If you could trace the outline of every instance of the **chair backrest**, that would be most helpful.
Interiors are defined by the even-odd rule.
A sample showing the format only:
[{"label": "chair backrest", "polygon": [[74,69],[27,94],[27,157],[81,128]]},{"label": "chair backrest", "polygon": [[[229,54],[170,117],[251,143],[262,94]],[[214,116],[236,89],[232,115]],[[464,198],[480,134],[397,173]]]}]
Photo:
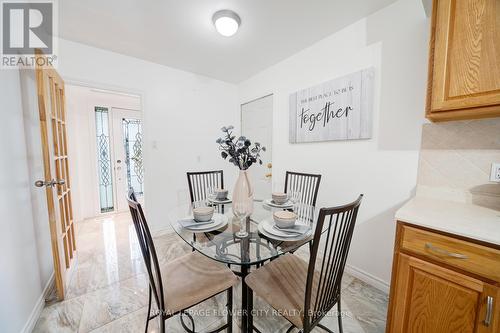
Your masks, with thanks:
[{"label": "chair backrest", "polygon": [[285,193],[289,193],[293,191],[301,191],[301,203],[307,205],[311,206],[315,206],[321,178],[321,174],[311,174],[286,171],[285,183],[284,190]]},{"label": "chair backrest", "polygon": [[[341,206],[329,208],[321,208],[319,214],[313,241],[310,257],[306,287],[304,314],[304,327],[306,332],[316,325],[340,299],[340,295],[341,281],[345,266],[357,216],[358,211],[363,195],[360,195],[354,202]],[[322,257],[317,261],[319,249],[322,249]]]},{"label": "chair backrest", "polygon": [[150,287],[159,311],[165,311],[165,304],[161,274],[157,256],[153,241],[141,206],[137,201],[136,197],[133,190],[130,190],[127,198],[134,225],[143,257],[148,273]]},{"label": "chair backrest", "polygon": [[211,187],[224,188],[223,170],[215,170],[213,171],[191,172],[187,172],[187,176],[189,188],[191,202],[202,201],[206,199],[207,195],[206,191],[207,187]]}]

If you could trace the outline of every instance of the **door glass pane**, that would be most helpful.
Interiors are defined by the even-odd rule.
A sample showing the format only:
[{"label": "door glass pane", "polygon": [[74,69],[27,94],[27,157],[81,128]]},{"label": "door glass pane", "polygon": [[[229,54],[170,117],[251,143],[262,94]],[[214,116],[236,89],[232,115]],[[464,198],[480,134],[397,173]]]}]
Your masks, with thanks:
[{"label": "door glass pane", "polygon": [[143,195],[143,163],[142,144],[143,140],[142,131],[142,125],[140,119],[129,119],[123,118],[122,120],[124,136],[124,141],[125,155],[127,170],[127,191],[132,188],[136,195]]},{"label": "door glass pane", "polygon": [[114,210],[113,201],[113,183],[111,165],[110,138],[109,133],[109,114],[107,108],[99,107],[95,107],[96,130],[97,142],[97,153],[100,203],[100,208],[102,213],[109,212]]}]

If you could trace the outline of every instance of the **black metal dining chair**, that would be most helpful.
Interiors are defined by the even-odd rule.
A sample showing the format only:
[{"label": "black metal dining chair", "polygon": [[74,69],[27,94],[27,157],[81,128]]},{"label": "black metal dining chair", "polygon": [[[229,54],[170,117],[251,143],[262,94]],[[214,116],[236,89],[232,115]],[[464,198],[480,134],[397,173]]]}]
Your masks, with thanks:
[{"label": "black metal dining chair", "polygon": [[251,273],[244,280],[250,288],[286,318],[292,325],[287,332],[289,332],[295,327],[306,333],[310,332],[317,326],[328,332],[333,332],[319,322],[337,303],[339,332],[343,333],[341,306],[341,282],[359,208],[363,195],[360,195],[354,202],[341,206],[329,208],[321,208],[316,226],[309,262],[305,261],[293,254],[284,255]]},{"label": "black metal dining chair", "polygon": [[[298,215],[301,219],[307,218],[310,207],[315,207],[317,199],[321,178],[321,174],[313,174],[289,171],[286,171],[284,190],[284,192],[290,194],[293,192],[300,192],[299,206],[295,208]],[[311,242],[309,242],[309,247],[311,250]],[[296,251],[292,251],[293,254]]]},{"label": "black metal dining chair", "polygon": [[189,188],[191,202],[195,202],[202,201],[206,200],[207,196],[206,190],[208,186],[209,187],[224,188],[224,183],[223,170],[215,170],[213,171],[187,172],[187,176]]},{"label": "black metal dining chair", "polygon": [[313,174],[294,172],[290,171],[286,171],[284,191],[286,193],[290,193],[293,191],[297,191],[301,193],[300,203],[311,206],[315,206],[317,198],[321,178],[321,174]]},{"label": "black metal dining chair", "polygon": [[[128,195],[128,203],[144,260],[147,270],[149,282],[149,295],[148,308],[145,332],[147,332],[150,320],[159,317],[160,333],[165,333],[165,320],[177,314],[181,314],[181,324],[187,332],[195,333],[195,325],[194,320],[187,310],[192,307],[223,292],[227,292],[227,323],[211,332],[219,332],[227,328],[227,332],[232,332],[232,288],[238,280],[231,270],[225,266],[197,252],[192,252],[182,256],[160,267],[154,244],[141,206],[137,201],[132,189]],[[154,298],[157,308],[157,312],[151,316],[152,298]],[[191,324],[191,329],[184,321],[183,316],[188,317]]]}]

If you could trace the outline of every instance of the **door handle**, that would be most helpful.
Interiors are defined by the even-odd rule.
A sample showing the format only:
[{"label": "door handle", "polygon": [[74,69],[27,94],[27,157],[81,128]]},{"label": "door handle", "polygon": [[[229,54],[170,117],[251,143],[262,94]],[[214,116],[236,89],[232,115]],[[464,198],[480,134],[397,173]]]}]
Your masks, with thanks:
[{"label": "door handle", "polygon": [[55,181],[57,180],[52,179],[51,181],[38,180],[33,184],[37,187],[53,187],[56,185],[64,185],[66,180],[62,179]]},{"label": "door handle", "polygon": [[264,176],[267,178],[271,178],[272,177],[272,173],[269,173]]},{"label": "door handle", "polygon": [[483,322],[484,326],[489,327],[491,324],[493,312],[493,297],[491,296],[487,296],[487,301],[486,314],[485,318]]}]

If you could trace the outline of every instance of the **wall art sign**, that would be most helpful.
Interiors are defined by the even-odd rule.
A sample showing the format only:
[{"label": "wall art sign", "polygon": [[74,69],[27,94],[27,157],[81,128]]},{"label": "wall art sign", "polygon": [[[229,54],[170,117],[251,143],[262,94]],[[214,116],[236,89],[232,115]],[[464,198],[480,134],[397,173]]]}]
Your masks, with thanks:
[{"label": "wall art sign", "polygon": [[289,143],[296,143],[322,141],[367,139],[372,137],[373,92],[374,86],[374,68],[368,68],[294,93],[290,95],[289,102],[290,125],[289,132]]}]

